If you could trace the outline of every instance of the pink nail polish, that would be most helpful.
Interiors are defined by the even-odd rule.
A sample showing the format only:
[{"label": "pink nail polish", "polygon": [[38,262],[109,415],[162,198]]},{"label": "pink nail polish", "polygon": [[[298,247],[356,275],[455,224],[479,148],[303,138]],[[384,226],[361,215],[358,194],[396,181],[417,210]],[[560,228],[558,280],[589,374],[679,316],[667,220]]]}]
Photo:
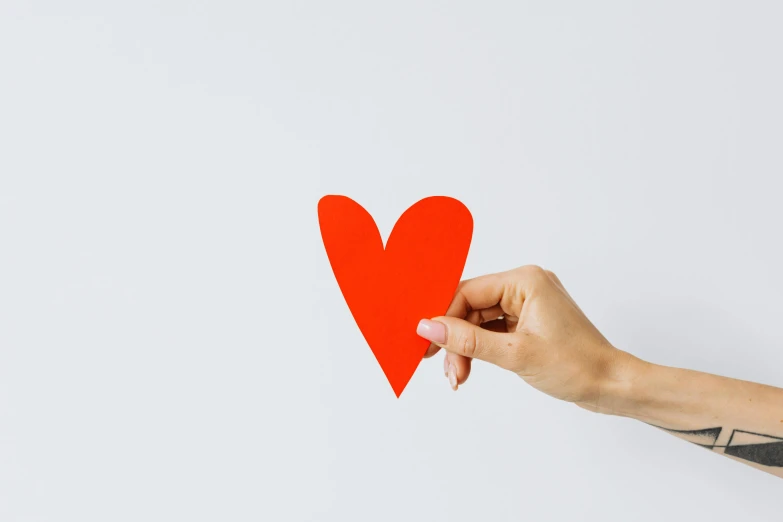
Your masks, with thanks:
[{"label": "pink nail polish", "polygon": [[452,389],[456,391],[458,387],[456,369],[454,365],[450,365],[449,368],[448,373],[448,377],[449,383]]},{"label": "pink nail polish", "polygon": [[436,344],[442,344],[446,342],[446,326],[442,323],[423,318],[419,323],[416,331],[418,335]]}]

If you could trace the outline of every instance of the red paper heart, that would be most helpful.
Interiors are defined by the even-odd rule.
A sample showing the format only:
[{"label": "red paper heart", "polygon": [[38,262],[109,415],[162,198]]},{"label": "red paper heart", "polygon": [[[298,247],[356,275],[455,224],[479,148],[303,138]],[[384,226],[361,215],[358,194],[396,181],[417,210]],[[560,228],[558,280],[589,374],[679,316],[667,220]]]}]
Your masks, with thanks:
[{"label": "red paper heart", "polygon": [[460,280],[472,237],[473,221],[469,210],[456,199],[440,196],[427,197],[405,211],[394,226],[385,248],[379,231],[371,215],[356,202],[345,196],[329,195],[319,201],[318,210],[321,233],[329,260],[340,288],[355,320],[398,398],[415,371],[430,343],[415,334],[419,319],[443,315],[447,310]]}]

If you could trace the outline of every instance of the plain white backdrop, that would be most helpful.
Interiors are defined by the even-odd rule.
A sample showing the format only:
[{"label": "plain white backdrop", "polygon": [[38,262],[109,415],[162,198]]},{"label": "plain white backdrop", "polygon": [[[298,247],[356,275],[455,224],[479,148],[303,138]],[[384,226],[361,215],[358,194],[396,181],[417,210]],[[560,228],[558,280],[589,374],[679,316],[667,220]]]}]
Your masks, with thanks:
[{"label": "plain white backdrop", "polygon": [[781,4],[773,1],[328,2],[204,1],[68,2],[3,0],[0,14],[0,521],[475,521],[780,520],[781,480],[707,452],[635,421],[598,416],[550,399],[501,370],[477,363],[469,382],[454,394],[443,377],[441,356],[423,362],[400,399],[396,399],[344,304],[321,243],[315,204],[324,193],[347,194],[372,212],[385,238],[402,211],[420,198],[441,193],[461,199],[472,211],[476,225],[465,278],[534,262],[553,270],[613,344],[651,361],[783,386],[781,199],[783,97]]}]

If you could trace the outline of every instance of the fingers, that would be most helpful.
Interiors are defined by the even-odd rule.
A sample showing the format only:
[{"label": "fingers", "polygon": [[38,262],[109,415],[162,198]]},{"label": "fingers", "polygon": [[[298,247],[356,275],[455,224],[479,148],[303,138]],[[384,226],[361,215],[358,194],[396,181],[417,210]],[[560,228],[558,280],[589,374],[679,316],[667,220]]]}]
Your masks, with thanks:
[{"label": "fingers", "polygon": [[[526,297],[543,283],[547,285],[554,285],[566,293],[559,280],[554,274],[533,265],[528,265],[510,271],[482,276],[461,282],[447,311],[441,322],[448,327],[454,319],[458,321],[453,328],[458,328],[454,335],[459,337],[448,345],[443,343],[433,342],[426,351],[424,357],[431,357],[443,346],[449,351],[444,360],[444,370],[448,376],[450,364],[455,368],[457,384],[462,384],[467,378],[470,371],[470,363],[469,358],[474,357],[501,365],[498,359],[506,357],[510,347],[498,345],[489,353],[483,355],[484,346],[473,346],[480,339],[485,339],[482,335],[474,334],[480,325],[491,333],[496,334],[512,331],[516,326],[516,319],[520,314]],[[475,326],[470,329],[463,328],[465,324]],[[472,355],[475,351],[482,355]],[[503,315],[506,319],[498,321]],[[509,326],[509,320],[514,323]]]},{"label": "fingers", "polygon": [[[492,274],[462,281],[458,287],[449,309],[445,315],[456,317],[466,317],[469,312],[476,310],[483,310],[495,307],[503,309],[502,303],[508,280],[505,273]],[[504,311],[508,313],[509,309]]]},{"label": "fingers", "polygon": [[444,375],[448,378],[449,384],[453,390],[457,390],[458,386],[464,384],[470,374],[472,359],[445,351],[444,358]]},{"label": "fingers", "polygon": [[[477,324],[493,320],[507,313],[514,313],[510,310],[504,310],[501,302],[505,290],[508,273],[492,274],[466,280],[461,282],[447,311],[444,316],[463,318],[470,321],[469,314],[478,312]],[[438,352],[440,347],[433,342],[424,354],[425,359],[431,357]],[[460,375],[458,381],[463,382],[467,377],[467,373],[464,377]]]},{"label": "fingers", "polygon": [[[473,310],[462,316],[458,315],[459,307],[452,305],[446,315],[455,317],[464,318],[474,324],[481,324],[493,321],[505,314],[499,305],[496,305],[484,310]],[[424,355],[424,358],[430,358],[439,351],[440,347],[431,343]],[[463,378],[460,374],[460,385],[467,378],[467,374]]]},{"label": "fingers", "polygon": [[552,285],[562,286],[554,275],[550,276],[548,272],[536,265],[526,265],[510,271],[487,275],[463,281],[458,288],[447,316],[465,317],[469,311],[487,309],[497,306],[506,314],[519,317],[526,298],[533,292]]},{"label": "fingers", "polygon": [[496,320],[504,315],[504,312],[500,306],[501,305],[496,305],[489,308],[480,310],[474,310],[468,313],[467,317],[465,319],[472,324],[479,325]]},{"label": "fingers", "polygon": [[450,317],[437,317],[432,320],[424,319],[420,322],[417,330],[418,334],[445,349],[450,353],[468,358],[475,358],[495,364],[501,367],[508,368],[511,358],[509,354],[515,350],[514,337],[509,334],[488,330],[461,319]]},{"label": "fingers", "polygon": [[[459,354],[453,353],[446,351],[444,358],[444,372],[449,381],[450,386],[455,390],[461,385],[465,383],[470,374],[472,359]],[[502,317],[502,310],[498,307],[494,307],[486,310],[476,310],[469,313],[466,319],[469,323],[494,331],[505,331],[505,321],[497,318]],[[436,349],[440,348],[433,344]]]},{"label": "fingers", "polygon": [[508,333],[508,324],[505,318],[500,318],[487,322],[480,324],[481,328],[491,331],[501,333]]},{"label": "fingers", "polygon": [[[497,276],[493,274],[461,282],[445,314],[447,316],[465,319],[478,324],[482,322],[490,321],[502,316],[504,312],[499,304],[502,293],[502,285],[498,285]],[[431,357],[438,352],[439,348],[436,344],[431,344],[424,355],[425,359]],[[468,317],[475,313],[479,315]],[[482,306],[482,302],[487,304]]]}]

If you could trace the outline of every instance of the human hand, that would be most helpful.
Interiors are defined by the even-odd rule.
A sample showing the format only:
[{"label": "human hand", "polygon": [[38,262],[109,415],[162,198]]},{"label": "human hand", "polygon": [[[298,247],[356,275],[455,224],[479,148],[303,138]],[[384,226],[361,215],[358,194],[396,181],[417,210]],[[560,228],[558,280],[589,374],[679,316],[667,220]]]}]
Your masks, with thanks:
[{"label": "human hand", "polygon": [[639,359],[612,346],[585,315],[552,272],[530,265],[505,272],[478,277],[461,283],[445,316],[421,320],[416,332],[433,343],[425,356],[430,357],[441,348],[445,348],[444,370],[454,390],[468,378],[472,359],[483,360],[514,372],[532,386],[553,397],[574,403],[590,411],[600,411],[601,398],[612,385],[623,381],[627,374],[626,369]]}]

